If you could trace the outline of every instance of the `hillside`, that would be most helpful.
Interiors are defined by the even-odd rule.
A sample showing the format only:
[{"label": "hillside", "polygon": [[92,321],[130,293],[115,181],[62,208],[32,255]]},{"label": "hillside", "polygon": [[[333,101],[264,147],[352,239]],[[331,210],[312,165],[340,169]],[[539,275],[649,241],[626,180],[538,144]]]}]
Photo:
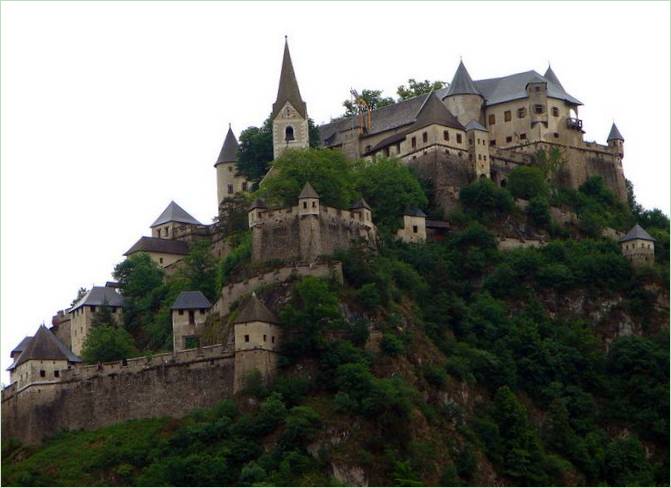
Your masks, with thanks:
[{"label": "hillside", "polygon": [[[5,442],[2,454],[2,482],[6,485],[398,485],[669,485],[668,220],[662,213],[640,209],[631,193],[629,205],[620,204],[596,178],[577,190],[558,189],[533,173],[511,178],[508,190],[481,180],[461,190],[462,208],[447,216],[439,215],[435,204],[408,170],[392,162],[335,171],[346,162],[315,151],[303,153],[302,167],[292,163],[290,154],[278,162],[278,174],[258,191],[269,200],[290,200],[308,179],[324,198],[347,203],[362,194],[371,205],[382,236],[379,252],[356,248],[331,257],[343,262],[344,284],[309,277],[259,289],[258,294],[278,316],[285,334],[281,371],[270,388],[251,375],[242,395],[181,419],[164,418],[133,421],[94,431],[61,433],[37,449]],[[164,309],[180,288],[196,285],[205,293],[249,272],[249,239],[232,225],[231,253],[218,263],[209,263],[197,249],[183,275],[163,283],[157,279],[139,281],[128,261],[116,269],[136,289],[126,288],[134,308],[126,326],[138,350],[160,350],[169,340]],[[401,210],[408,205],[421,206],[435,218],[447,218],[451,230],[442,240],[410,245],[392,239]],[[623,232],[637,220],[656,238],[656,264],[633,269],[615,240],[600,236],[605,226]],[[543,236],[545,247],[499,251],[498,235]],[[577,214],[577,223],[563,226],[550,217],[550,206],[560,206]],[[529,201],[526,211],[513,204],[516,197]],[[224,324],[213,324],[212,341],[216,339]],[[146,304],[148,288],[162,291]],[[233,201],[229,215],[232,223],[236,205]],[[384,178],[375,173],[387,165]]]}]

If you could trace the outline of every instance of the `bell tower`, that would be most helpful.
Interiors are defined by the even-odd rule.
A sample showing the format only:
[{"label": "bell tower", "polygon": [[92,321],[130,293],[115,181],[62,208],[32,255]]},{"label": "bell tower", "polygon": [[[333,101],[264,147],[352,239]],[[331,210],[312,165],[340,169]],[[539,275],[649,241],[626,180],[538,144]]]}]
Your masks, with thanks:
[{"label": "bell tower", "polygon": [[271,118],[273,125],[273,159],[278,158],[285,149],[292,148],[309,148],[308,117],[306,103],[302,100],[291,59],[289,50],[287,37],[285,35],[285,45],[277,98],[274,104]]}]

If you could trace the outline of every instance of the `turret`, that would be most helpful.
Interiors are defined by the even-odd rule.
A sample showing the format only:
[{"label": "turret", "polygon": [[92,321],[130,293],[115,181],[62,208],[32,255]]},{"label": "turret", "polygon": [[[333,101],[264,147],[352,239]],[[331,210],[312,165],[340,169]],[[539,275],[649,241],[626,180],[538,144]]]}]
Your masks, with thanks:
[{"label": "turret", "polygon": [[655,239],[650,236],[638,223],[619,241],[623,255],[635,266],[646,265],[652,265],[654,262],[654,247]]},{"label": "turret", "polygon": [[356,202],[352,205],[351,210],[354,215],[358,216],[357,218],[365,225],[372,228],[373,224],[372,221],[372,217],[371,208],[363,197]]},{"label": "turret", "polygon": [[403,219],[404,227],[397,231],[397,237],[405,242],[412,243],[425,242],[427,237],[426,230],[426,214],[421,210],[417,208],[408,208],[404,212]]},{"label": "turret", "polygon": [[484,99],[475,84],[462,61],[461,60],[450,85],[444,102],[451,113],[455,115],[460,123],[464,125],[471,120],[482,121],[482,107]]},{"label": "turret", "polygon": [[623,147],[624,139],[614,122],[609,133],[607,140],[608,147],[622,160],[624,154]]},{"label": "turret", "polygon": [[215,164],[217,175],[217,195],[219,204],[226,198],[232,196],[237,193],[247,190],[248,183],[245,177],[237,174],[236,164],[239,145],[229,123],[229,128],[219,155]]},{"label": "turret", "polygon": [[267,208],[266,204],[261,198],[257,198],[250,206],[248,209],[248,218],[249,228],[255,227],[260,221],[263,213]]},{"label": "turret", "polygon": [[546,128],[548,122],[547,105],[547,81],[539,75],[535,75],[527,84],[525,87],[528,95],[529,105],[529,109],[531,128],[533,129],[536,124],[543,123]]},{"label": "turret", "polygon": [[320,208],[319,201],[319,196],[310,183],[308,181],[304,186],[298,198],[299,210],[299,216],[310,215],[319,215]]},{"label": "turret", "polygon": [[208,311],[212,305],[202,292],[198,291],[184,291],[178,295],[171,307],[171,312],[173,335],[173,351],[178,352],[183,350],[196,348],[201,346],[201,338],[206,321]]},{"label": "turret", "polygon": [[172,201],[160,215],[151,225],[152,233],[152,237],[167,239],[173,239],[184,236],[187,232],[189,227],[198,226],[203,225],[181,207],[173,201]]},{"label": "turret", "polygon": [[473,120],[466,124],[466,132],[469,145],[469,158],[473,163],[473,167],[475,171],[476,177],[490,177],[490,164],[488,136],[488,130],[477,121]]},{"label": "turret", "polygon": [[302,99],[292,63],[287,40],[285,35],[285,45],[277,98],[274,104],[271,116],[273,125],[273,155],[274,159],[278,158],[285,149],[292,148],[309,148],[308,118],[306,104]]}]

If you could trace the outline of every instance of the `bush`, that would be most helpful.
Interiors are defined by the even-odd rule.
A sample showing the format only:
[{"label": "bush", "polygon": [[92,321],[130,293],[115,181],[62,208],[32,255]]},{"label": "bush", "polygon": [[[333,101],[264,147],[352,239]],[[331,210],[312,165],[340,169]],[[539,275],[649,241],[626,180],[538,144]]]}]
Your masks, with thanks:
[{"label": "bush", "polygon": [[497,187],[495,183],[488,179],[481,179],[461,189],[459,198],[464,210],[478,218],[483,218],[488,219],[509,213],[513,208],[513,200],[510,194],[507,190]]},{"label": "bush", "polygon": [[526,209],[527,214],[531,222],[539,228],[548,228],[551,223],[551,217],[549,211],[549,205],[546,199],[539,197],[534,197],[529,202],[529,204]]},{"label": "bush", "polygon": [[549,193],[549,189],[545,180],[545,176],[543,172],[540,168],[529,166],[520,166],[511,171],[508,177],[508,181],[507,188],[513,197],[523,199],[529,200],[540,197],[540,198],[547,197]]},{"label": "bush", "polygon": [[118,327],[99,325],[101,326],[92,327],[85,340],[82,351],[82,357],[86,362],[91,363],[115,361],[132,357],[138,354],[132,336],[122,328]]},{"label": "bush", "polygon": [[389,333],[385,333],[380,343],[381,350],[386,354],[391,356],[395,356],[401,354],[405,351],[405,347],[403,341],[397,336]]}]

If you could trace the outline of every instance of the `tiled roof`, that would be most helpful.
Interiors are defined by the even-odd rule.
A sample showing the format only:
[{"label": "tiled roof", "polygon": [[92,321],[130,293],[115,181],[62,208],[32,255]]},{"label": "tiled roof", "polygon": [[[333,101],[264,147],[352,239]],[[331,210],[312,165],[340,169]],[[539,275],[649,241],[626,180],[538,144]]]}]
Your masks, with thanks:
[{"label": "tiled roof", "polygon": [[271,118],[274,119],[287,101],[291,103],[294,108],[303,118],[307,118],[307,110],[305,102],[302,100],[292,62],[288,46],[288,42],[285,37],[285,44],[278,92],[276,101],[273,105],[273,109]]},{"label": "tiled roof", "polygon": [[526,72],[495,78],[474,81],[479,91],[484,97],[487,105],[492,105],[506,102],[518,99],[527,98],[528,94],[526,90],[528,83],[535,81],[545,81],[547,84],[547,96],[563,100],[576,105],[583,105],[580,101],[568,94],[563,87],[543,77],[535,71],[531,70]]},{"label": "tiled roof", "polygon": [[419,109],[415,123],[407,130],[411,131],[430,125],[437,124],[463,130],[463,126],[451,112],[447,108],[443,102],[433,92],[427,98],[421,108]]},{"label": "tiled roof", "polygon": [[548,67],[544,75],[544,78],[548,81],[556,85],[562,89],[563,91],[563,87],[558,78],[552,69],[550,65],[548,65]]},{"label": "tiled roof", "polygon": [[620,132],[615,124],[613,122],[610,132],[608,136],[607,141],[615,140],[619,140],[624,141],[624,139]]},{"label": "tiled roof", "polygon": [[166,208],[150,227],[155,227],[162,224],[170,222],[175,222],[199,225],[203,225],[189,214],[186,211],[173,201],[172,200]]},{"label": "tiled roof", "polygon": [[250,297],[246,302],[237,317],[234,323],[236,324],[240,323],[255,322],[278,323],[278,321],[274,314],[258,299],[253,292]]},{"label": "tiled roof", "polygon": [[66,360],[70,362],[81,362],[81,359],[73,353],[50,331],[43,325],[42,325],[24,350],[14,363],[8,368],[11,370],[29,360]]},{"label": "tiled roof", "polygon": [[32,336],[26,336],[11,352],[10,354],[20,353],[23,352],[32,338]]},{"label": "tiled roof", "polygon": [[426,217],[426,215],[421,209],[414,207],[409,207],[404,211],[404,215],[408,216],[421,217]]},{"label": "tiled roof", "polygon": [[119,307],[123,306],[123,297],[117,292],[115,288],[111,288],[99,286],[95,286],[74,305],[72,306],[71,311],[73,311],[84,305],[95,306],[102,306]]},{"label": "tiled roof", "polygon": [[179,294],[172,305],[170,309],[209,309],[212,305],[202,292],[198,291],[184,291]]},{"label": "tiled roof", "polygon": [[306,182],[303,188],[298,197],[299,199],[308,198],[319,198],[319,195],[309,182]]},{"label": "tiled roof", "polygon": [[371,210],[371,208],[364,198],[362,197],[351,206],[351,209],[354,210],[362,208],[367,208],[365,209]]},{"label": "tiled roof", "polygon": [[224,142],[218,158],[215,164],[230,162],[235,162],[237,159],[237,153],[239,144],[229,124],[229,128]]},{"label": "tiled roof", "polygon": [[267,208],[267,206],[264,200],[260,198],[256,198],[253,203],[252,203],[248,209],[250,211],[257,208],[261,208],[263,209]]},{"label": "tiled roof", "polygon": [[642,240],[646,240],[655,242],[655,239],[648,234],[639,224],[636,224],[619,242],[624,242],[638,239]]},{"label": "tiled roof", "polygon": [[462,61],[461,60],[452,81],[449,86],[447,93],[447,96],[467,94],[472,94],[481,95]]},{"label": "tiled roof", "polygon": [[124,254],[125,257],[137,252],[153,252],[178,255],[186,255],[189,251],[189,246],[187,242],[178,240],[165,239],[143,236]]}]

